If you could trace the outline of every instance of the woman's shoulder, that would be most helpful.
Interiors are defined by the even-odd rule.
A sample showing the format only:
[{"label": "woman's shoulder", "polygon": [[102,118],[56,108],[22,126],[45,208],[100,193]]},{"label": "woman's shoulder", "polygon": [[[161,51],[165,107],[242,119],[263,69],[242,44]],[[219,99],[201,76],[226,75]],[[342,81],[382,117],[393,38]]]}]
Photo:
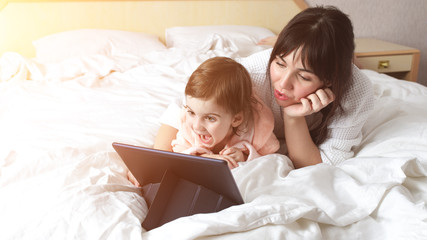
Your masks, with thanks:
[{"label": "woman's shoulder", "polygon": [[270,84],[267,77],[267,71],[268,63],[271,53],[272,49],[268,49],[255,53],[247,57],[241,58],[236,59],[236,61],[243,65],[249,73],[251,77],[254,90],[258,95],[265,103],[269,102],[271,94]]},{"label": "woman's shoulder", "polygon": [[334,116],[332,122],[328,125],[329,131],[329,138],[318,147],[321,149],[322,161],[337,164],[353,156],[352,147],[359,145],[362,138],[362,133],[361,129],[366,122],[373,110],[374,106],[374,100],[373,89],[371,81],[362,71],[355,66],[353,66],[351,84],[343,99],[342,98],[340,113]]},{"label": "woman's shoulder", "polygon": [[236,61],[243,65],[247,70],[250,74],[254,74],[258,73],[265,74],[268,64],[272,49],[270,48],[259,52],[257,52],[249,56],[242,58],[237,58]]},{"label": "woman's shoulder", "polygon": [[347,91],[342,100],[341,107],[342,107],[341,118],[351,118],[354,124],[355,119],[363,119],[363,117],[354,118],[354,116],[359,116],[363,115],[365,116],[369,114],[373,108],[374,104],[374,99],[372,82],[360,69],[353,65],[351,83]]},{"label": "woman's shoulder", "polygon": [[360,88],[366,91],[363,92],[368,92],[372,91],[372,83],[370,79],[355,65],[353,65],[352,70],[352,86],[354,86],[354,88]]},{"label": "woman's shoulder", "polygon": [[369,103],[373,103],[373,86],[371,81],[359,68],[354,65],[353,64],[352,73],[352,81],[348,91],[346,94],[346,100],[350,102],[353,102],[357,104]]}]

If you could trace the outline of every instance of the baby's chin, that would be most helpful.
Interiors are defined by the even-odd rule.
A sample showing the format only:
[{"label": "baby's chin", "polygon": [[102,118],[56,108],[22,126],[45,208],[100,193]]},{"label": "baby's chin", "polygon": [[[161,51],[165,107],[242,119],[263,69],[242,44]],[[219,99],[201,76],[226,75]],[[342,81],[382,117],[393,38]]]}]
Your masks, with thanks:
[{"label": "baby's chin", "polygon": [[198,145],[201,147],[208,149],[211,149],[214,145],[214,140],[211,136],[203,135],[196,134],[197,144]]}]

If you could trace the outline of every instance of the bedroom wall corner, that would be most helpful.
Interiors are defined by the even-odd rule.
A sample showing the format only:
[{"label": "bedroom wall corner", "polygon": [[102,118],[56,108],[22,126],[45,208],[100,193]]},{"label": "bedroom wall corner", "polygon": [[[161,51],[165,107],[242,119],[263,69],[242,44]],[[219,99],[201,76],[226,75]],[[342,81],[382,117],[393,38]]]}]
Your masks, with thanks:
[{"label": "bedroom wall corner", "polygon": [[420,50],[420,62],[417,82],[427,87],[427,30],[426,26],[427,20],[427,15],[424,13],[427,8],[427,1],[423,0],[413,0],[409,1],[393,0],[378,0],[374,1],[368,0],[305,0],[309,6],[326,5],[332,5],[337,7],[350,16],[354,27],[355,36],[363,38],[374,38],[416,48]]}]

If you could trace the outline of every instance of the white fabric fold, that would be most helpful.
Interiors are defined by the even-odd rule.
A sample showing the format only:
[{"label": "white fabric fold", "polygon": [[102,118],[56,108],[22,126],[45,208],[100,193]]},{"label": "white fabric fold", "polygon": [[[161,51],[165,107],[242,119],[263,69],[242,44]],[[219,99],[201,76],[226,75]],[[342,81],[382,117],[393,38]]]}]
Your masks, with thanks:
[{"label": "white fabric fold", "polygon": [[152,52],[141,58],[126,56],[111,58],[104,56],[71,59],[50,65],[41,65],[34,59],[27,59],[15,53],[4,54],[0,59],[0,226],[0,239],[260,239],[427,239],[427,108],[427,89],[418,84],[398,80],[370,71],[364,71],[374,84],[375,112],[361,131],[364,135],[361,145],[355,148],[355,156],[338,166],[322,164],[295,170],[287,156],[272,154],[242,164],[232,172],[246,203],[216,213],[202,214],[179,218],[147,233],[141,226],[148,208],[139,190],[126,179],[127,169],[111,146],[112,141],[151,147],[158,128],[160,116],[172,100],[181,96],[188,76],[204,60],[213,56],[234,56],[234,46],[223,39],[214,37],[204,45],[203,51],[185,51],[175,48]]}]

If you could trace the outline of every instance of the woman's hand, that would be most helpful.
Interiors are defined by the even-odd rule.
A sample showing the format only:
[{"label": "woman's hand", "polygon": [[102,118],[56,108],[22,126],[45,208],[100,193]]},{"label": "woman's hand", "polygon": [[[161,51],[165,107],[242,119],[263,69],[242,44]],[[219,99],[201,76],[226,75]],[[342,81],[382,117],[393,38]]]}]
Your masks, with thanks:
[{"label": "woman's hand", "polygon": [[335,96],[329,88],[324,89],[319,89],[300,100],[300,102],[283,108],[283,118],[285,129],[285,134],[286,144],[288,151],[288,155],[292,162],[295,168],[303,167],[317,164],[322,162],[320,151],[317,145],[313,141],[305,117],[321,110],[335,100]]},{"label": "woman's hand", "polygon": [[272,37],[267,37],[260,40],[257,44],[258,45],[265,45],[274,46],[277,40],[278,36],[270,36]]},{"label": "woman's hand", "polygon": [[320,89],[304,98],[299,99],[302,102],[283,108],[285,114],[290,117],[302,117],[307,116],[319,111],[328,105],[335,100],[335,96],[332,91],[328,88],[324,89]]}]

